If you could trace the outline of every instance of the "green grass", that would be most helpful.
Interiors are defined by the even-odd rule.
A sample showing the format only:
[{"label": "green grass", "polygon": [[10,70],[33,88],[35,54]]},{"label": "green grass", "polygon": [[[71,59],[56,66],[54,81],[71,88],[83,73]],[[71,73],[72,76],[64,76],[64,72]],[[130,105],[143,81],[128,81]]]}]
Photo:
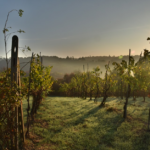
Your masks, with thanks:
[{"label": "green grass", "polygon": [[[125,100],[121,100],[114,97],[107,99],[107,106],[103,108],[98,107],[102,99],[101,97],[96,105],[92,99],[90,102],[88,97],[86,101],[80,98],[60,97],[47,97],[42,103],[35,118],[35,123],[31,125],[30,132],[30,139],[26,139],[26,149],[39,150],[103,150],[150,150],[150,132],[147,131],[148,125],[148,108],[145,107],[150,107],[150,102],[149,98],[146,98],[146,103],[142,102],[142,98],[138,98],[135,104],[138,106],[133,106],[132,103],[134,103],[131,98],[129,99],[128,112],[128,117],[126,121],[123,120],[123,104]],[[27,112],[26,114],[27,103],[25,99],[23,102],[24,119],[24,123],[26,123]],[[143,105],[139,107],[138,105]]]}]

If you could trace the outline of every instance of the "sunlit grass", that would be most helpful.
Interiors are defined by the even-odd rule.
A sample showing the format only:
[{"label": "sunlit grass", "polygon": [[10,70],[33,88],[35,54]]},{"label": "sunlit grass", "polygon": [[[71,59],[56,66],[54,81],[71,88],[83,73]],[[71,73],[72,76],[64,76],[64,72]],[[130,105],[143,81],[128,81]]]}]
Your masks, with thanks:
[{"label": "sunlit grass", "polygon": [[[42,103],[35,118],[35,122],[32,126],[30,131],[31,139],[27,141],[28,145],[28,149],[37,149],[58,150],[122,150],[150,150],[150,132],[147,132],[148,124],[148,108],[144,108],[150,106],[149,98],[145,99],[147,103],[142,102],[142,98],[138,98],[135,104],[137,105],[141,104],[143,107],[132,106],[132,101],[131,97],[129,100],[128,113],[128,117],[126,121],[124,121],[123,117],[123,106],[125,100],[121,100],[116,98],[108,98],[106,103],[108,107],[100,108],[98,107],[102,99],[101,97],[98,101],[96,105],[93,100],[90,102],[88,97],[86,101],[80,98],[60,97],[47,97]],[[26,124],[26,112],[27,104],[26,100],[23,101],[24,121]]]}]

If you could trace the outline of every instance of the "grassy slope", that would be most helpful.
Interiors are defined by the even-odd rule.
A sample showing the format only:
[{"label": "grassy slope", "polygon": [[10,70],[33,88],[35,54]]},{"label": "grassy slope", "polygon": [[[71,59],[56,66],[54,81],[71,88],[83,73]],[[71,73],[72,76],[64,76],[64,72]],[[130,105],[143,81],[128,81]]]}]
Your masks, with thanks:
[{"label": "grassy slope", "polygon": [[[87,100],[83,100],[80,98],[58,97],[47,97],[42,103],[36,117],[34,125],[31,126],[30,134],[31,138],[26,140],[26,149],[47,150],[122,150],[150,150],[150,132],[147,132],[148,124],[147,126],[148,118],[148,108],[145,107],[150,107],[150,102],[149,98],[146,98],[146,103],[142,102],[142,98],[137,99],[135,105],[143,105],[141,106],[136,106],[130,105],[133,103],[132,99],[129,99],[128,114],[128,119],[124,123],[122,118],[123,112],[123,102],[116,98],[108,98],[107,104],[112,106],[114,108],[110,110],[110,106],[103,108],[98,108],[99,102],[103,99],[99,99],[99,101],[96,105],[93,101],[89,101],[89,97]],[[27,104],[26,99],[23,103],[24,113],[24,123],[26,123],[26,110]]]}]

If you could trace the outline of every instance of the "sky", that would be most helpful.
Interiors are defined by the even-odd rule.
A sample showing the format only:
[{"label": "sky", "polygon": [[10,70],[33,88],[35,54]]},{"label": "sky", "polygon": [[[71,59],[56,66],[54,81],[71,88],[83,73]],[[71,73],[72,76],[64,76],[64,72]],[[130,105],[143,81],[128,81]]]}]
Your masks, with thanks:
[{"label": "sky", "polygon": [[[7,17],[8,13],[13,9],[18,10],[10,12],[6,27],[11,27],[7,33],[7,34],[12,33],[7,41],[7,52],[11,50],[12,40],[12,35],[17,35],[19,39],[19,47],[23,47],[28,46],[31,48],[31,53],[30,51],[23,53],[21,48],[19,49],[18,56],[21,57],[31,57],[32,52],[40,54],[40,51],[42,56],[57,56],[62,58],[66,58],[67,56],[77,58],[81,57],[94,56],[113,56],[128,55],[130,48],[132,55],[139,55],[145,49],[150,49],[150,42],[146,40],[150,35],[150,0],[127,0],[123,1],[119,0],[37,0],[12,0],[0,1],[0,19],[1,17],[0,26],[0,57],[6,57],[5,49],[4,36],[3,31]],[[24,10],[22,17],[19,16],[18,11],[20,9]],[[25,33],[19,33],[15,31],[21,30],[25,31]],[[11,52],[9,52],[7,57],[11,57]]]}]

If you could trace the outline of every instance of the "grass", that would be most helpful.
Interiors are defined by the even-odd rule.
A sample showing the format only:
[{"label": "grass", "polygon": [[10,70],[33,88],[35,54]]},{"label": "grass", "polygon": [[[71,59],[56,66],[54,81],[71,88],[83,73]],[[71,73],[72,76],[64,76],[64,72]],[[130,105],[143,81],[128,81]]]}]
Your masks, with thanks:
[{"label": "grass", "polygon": [[[113,97],[107,99],[106,107],[102,108],[98,107],[103,98],[99,99],[97,105],[92,99],[90,102],[88,97],[86,101],[80,98],[60,97],[47,97],[42,103],[35,118],[35,123],[31,125],[30,132],[30,138],[26,140],[25,144],[26,150],[90,150],[150,150],[150,132],[147,131],[148,125],[148,108],[145,107],[150,107],[150,102],[149,98],[146,98],[146,102],[142,102],[142,98],[138,98],[134,107],[134,102],[129,98],[128,113],[128,117],[126,121],[124,121],[123,117],[123,104],[125,100],[121,100]],[[25,125],[27,115],[26,111],[27,105],[26,99],[23,102],[24,120]],[[26,126],[25,129],[26,132]]]}]

